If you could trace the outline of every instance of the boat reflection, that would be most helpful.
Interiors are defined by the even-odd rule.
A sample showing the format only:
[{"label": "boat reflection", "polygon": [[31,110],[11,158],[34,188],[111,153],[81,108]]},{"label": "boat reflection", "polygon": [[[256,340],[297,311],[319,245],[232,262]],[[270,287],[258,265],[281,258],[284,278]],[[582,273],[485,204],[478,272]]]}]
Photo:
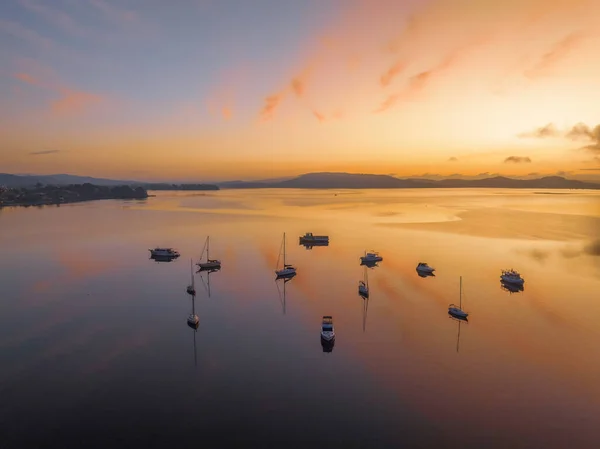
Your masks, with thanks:
[{"label": "boat reflection", "polygon": [[364,261],[362,259],[360,265],[369,268],[374,268],[379,267],[378,262],[376,261]]},{"label": "boat reflection", "polygon": [[[287,276],[280,277],[276,277],[275,281],[278,291],[279,300],[282,306],[282,310],[284,315],[286,314],[286,284],[296,276],[296,272],[292,274]],[[280,290],[279,283],[280,280],[283,280],[283,288]]]},{"label": "boat reflection", "polygon": [[435,277],[435,274],[432,272],[424,272],[417,269],[416,270],[416,271],[419,277],[425,278],[430,277]]},{"label": "boat reflection", "polygon": [[177,259],[177,257],[168,256],[152,255],[148,258],[151,260],[153,260],[156,262],[171,262]]},{"label": "boat reflection", "polygon": [[460,333],[460,329],[461,325],[463,322],[468,324],[468,318],[462,318],[456,317],[450,314],[449,313],[449,318],[453,320],[458,322],[458,328],[457,339],[456,350],[457,354],[459,351]]},{"label": "boat reflection", "polygon": [[[200,274],[200,278],[203,284],[204,288],[208,295],[209,299],[211,295],[210,282],[210,275],[213,273],[220,271],[221,267],[217,268],[201,268],[196,272]],[[206,282],[204,279],[203,273],[206,273]]]},{"label": "boat reflection", "polygon": [[314,247],[325,247],[329,246],[329,242],[299,242],[299,245],[304,246],[306,250],[310,250]]},{"label": "boat reflection", "polygon": [[332,352],[335,345],[335,339],[330,341],[326,340],[321,337],[321,341],[322,351],[325,353],[330,353]]},{"label": "boat reflection", "polygon": [[366,323],[368,306],[370,295],[371,294],[368,279],[368,273],[366,265],[364,271],[364,276],[363,280],[359,281],[358,294],[363,300],[363,333],[366,329]]},{"label": "boat reflection", "polygon": [[500,280],[500,288],[504,291],[508,292],[510,294],[522,292],[524,291],[524,285],[522,284],[518,284],[506,282],[502,280]]}]

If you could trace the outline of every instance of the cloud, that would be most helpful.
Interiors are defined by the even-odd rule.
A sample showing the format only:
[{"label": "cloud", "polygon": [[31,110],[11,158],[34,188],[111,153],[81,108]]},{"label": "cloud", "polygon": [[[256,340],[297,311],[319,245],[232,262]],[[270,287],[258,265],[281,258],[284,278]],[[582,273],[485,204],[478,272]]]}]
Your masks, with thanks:
[{"label": "cloud", "polygon": [[397,103],[397,102],[400,98],[400,94],[391,94],[386,98],[378,108],[373,111],[374,113],[378,113],[383,112],[387,110]]},{"label": "cloud", "polygon": [[552,68],[557,65],[557,63],[566,58],[573,48],[577,46],[583,38],[583,33],[575,32],[568,35],[556,43],[550,51],[542,55],[537,63],[532,67],[524,72],[528,78],[537,78],[549,75]]},{"label": "cloud", "polygon": [[30,152],[27,154],[34,156],[43,155],[56,154],[60,152],[60,150],[43,150],[41,151],[36,151]]},{"label": "cloud", "polygon": [[284,93],[278,93],[269,96],[265,98],[265,103],[261,111],[261,116],[263,120],[269,120],[273,118],[274,113],[279,106],[285,95]]},{"label": "cloud", "polygon": [[226,120],[229,120],[232,116],[232,111],[230,107],[224,106],[221,110],[222,117]]},{"label": "cloud", "polygon": [[587,125],[583,123],[579,123],[574,126],[567,132],[566,137],[572,140],[588,140],[592,142],[592,143],[583,147],[582,149],[587,150],[594,152],[600,153],[600,124],[594,127],[593,129]]},{"label": "cloud", "polygon": [[456,162],[459,160],[455,157],[451,157],[446,161],[451,162]]},{"label": "cloud", "polygon": [[304,83],[301,79],[297,78],[293,78],[291,82],[291,87],[293,91],[297,97],[301,97],[303,95],[305,87]]},{"label": "cloud", "polygon": [[584,123],[580,122],[564,132],[561,132],[551,123],[532,132],[522,133],[517,136],[524,138],[532,137],[534,138],[561,137],[574,141],[588,140],[592,143],[581,148],[596,153],[600,153],[600,124],[592,128]]},{"label": "cloud", "polygon": [[318,119],[319,122],[321,122],[325,121],[325,116],[317,111],[313,110],[312,112],[314,116]]},{"label": "cloud", "polygon": [[0,31],[22,40],[36,47],[42,48],[46,50],[56,50],[56,45],[53,40],[42,36],[36,32],[23,26],[17,22],[13,22],[2,19],[0,19]]},{"label": "cloud", "polygon": [[108,2],[104,0],[88,0],[90,5],[91,5],[103,13],[106,18],[118,24],[126,27],[130,25],[138,20],[138,15],[133,11],[119,8]]},{"label": "cloud", "polygon": [[508,157],[504,160],[504,163],[531,163],[532,161],[529,157],[512,156]]},{"label": "cloud", "polygon": [[78,37],[84,37],[88,35],[87,29],[79,25],[66,13],[48,6],[49,2],[44,5],[44,4],[37,3],[31,0],[19,0],[19,4],[26,9],[39,15],[65,32]]},{"label": "cloud", "polygon": [[27,73],[21,72],[19,73],[14,74],[14,78],[22,82],[32,85],[39,85],[40,83],[37,78]]},{"label": "cloud", "polygon": [[59,88],[60,98],[54,101],[50,107],[54,115],[75,115],[87,112],[92,107],[102,103],[106,100],[101,96],[87,92],[69,89],[67,88]]},{"label": "cloud", "polygon": [[566,133],[565,137],[566,137],[572,140],[591,139],[593,138],[593,132],[591,128],[584,123],[580,122],[575,125]]},{"label": "cloud", "polygon": [[397,61],[380,77],[380,83],[383,87],[387,86],[392,82],[393,78],[403,72],[407,65],[404,61]]},{"label": "cloud", "polygon": [[518,137],[525,138],[541,138],[556,137],[560,136],[560,133],[553,123],[550,123],[533,131],[519,134]]}]

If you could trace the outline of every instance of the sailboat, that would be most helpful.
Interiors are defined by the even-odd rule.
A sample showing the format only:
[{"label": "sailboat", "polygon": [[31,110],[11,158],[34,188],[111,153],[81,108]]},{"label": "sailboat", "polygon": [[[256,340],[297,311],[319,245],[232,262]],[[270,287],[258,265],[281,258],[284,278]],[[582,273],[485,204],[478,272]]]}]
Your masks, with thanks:
[{"label": "sailboat", "polygon": [[206,255],[206,262],[202,262],[202,258],[204,257],[204,248],[202,254],[200,260],[197,264],[201,269],[221,269],[221,261],[216,259],[210,259],[209,250],[209,235],[205,241]]},{"label": "sailboat", "polygon": [[450,304],[448,309],[448,313],[452,316],[456,318],[466,320],[468,316],[468,313],[462,310],[462,277],[461,275],[460,280],[459,307],[454,304]]},{"label": "sailboat", "polygon": [[194,281],[193,266],[193,260],[191,259],[190,258],[191,277],[191,284],[187,286],[187,290],[186,288],[187,293],[194,296],[196,293]]},{"label": "sailboat", "polygon": [[[275,272],[278,278],[284,277],[288,277],[296,274],[296,268],[290,264],[286,264],[286,237],[284,232],[282,244],[283,248],[283,266],[281,269],[277,269],[279,266],[279,257],[278,259],[277,266]],[[281,257],[281,250],[279,255]]]},{"label": "sailboat", "polygon": [[192,298],[192,313],[188,316],[187,320],[187,324],[191,327],[197,329],[199,322],[199,318],[195,313],[195,295],[193,295]]},{"label": "sailboat", "polygon": [[364,274],[364,279],[359,281],[358,290],[359,295],[365,299],[369,298],[369,292],[368,277],[367,268],[365,265]]}]

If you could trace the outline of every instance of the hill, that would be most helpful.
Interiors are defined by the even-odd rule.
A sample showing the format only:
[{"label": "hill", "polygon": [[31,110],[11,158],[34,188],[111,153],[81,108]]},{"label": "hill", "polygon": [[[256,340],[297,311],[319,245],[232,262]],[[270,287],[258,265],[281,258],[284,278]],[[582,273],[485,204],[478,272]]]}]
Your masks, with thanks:
[{"label": "hill", "polygon": [[369,189],[374,188],[378,189],[395,188],[494,188],[553,189],[600,189],[600,184],[568,179],[557,176],[544,177],[536,179],[517,179],[498,176],[489,178],[468,180],[464,179],[446,179],[440,180],[418,179],[402,179],[387,175],[338,173],[323,172],[304,174],[294,178],[278,182],[256,181],[251,182],[237,181],[228,182],[219,184],[221,188],[293,188],[316,189]]}]

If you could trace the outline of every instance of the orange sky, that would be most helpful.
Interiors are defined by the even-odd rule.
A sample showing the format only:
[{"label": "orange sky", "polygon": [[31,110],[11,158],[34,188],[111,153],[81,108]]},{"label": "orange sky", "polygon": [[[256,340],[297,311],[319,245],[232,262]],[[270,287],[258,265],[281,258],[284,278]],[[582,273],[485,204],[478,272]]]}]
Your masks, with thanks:
[{"label": "orange sky", "polygon": [[[450,0],[399,2],[393,0],[333,2],[320,9],[317,2],[295,19],[273,11],[249,11],[265,23],[248,23],[249,29],[223,27],[235,9],[185,11],[175,18],[157,10],[126,11],[107,1],[106,28],[85,28],[91,18],[79,12],[24,0],[18,9],[3,11],[0,32],[7,36],[0,81],[3,108],[0,113],[0,173],[67,173],[129,179],[213,180],[270,178],[314,171],[384,172],[410,177],[425,173],[475,175],[482,172],[515,175],[562,173],[574,177],[600,175],[600,133],[592,130],[600,121],[600,26],[600,2],[593,0]],[[210,40],[195,35],[205,19],[215,27]],[[194,19],[197,27],[179,25],[184,14]]]}]

